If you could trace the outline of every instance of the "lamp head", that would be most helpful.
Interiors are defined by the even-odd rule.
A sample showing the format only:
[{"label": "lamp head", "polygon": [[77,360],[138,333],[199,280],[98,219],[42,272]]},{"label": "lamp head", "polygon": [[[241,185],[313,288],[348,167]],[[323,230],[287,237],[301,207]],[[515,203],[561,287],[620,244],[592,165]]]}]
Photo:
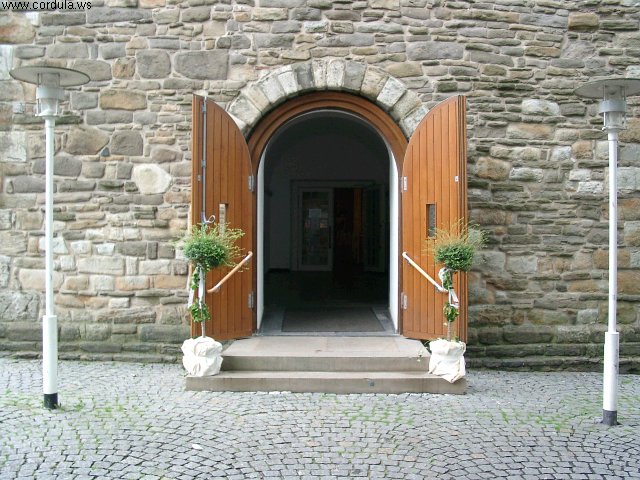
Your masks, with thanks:
[{"label": "lamp head", "polygon": [[37,103],[36,110],[36,115],[44,117],[54,117],[60,114],[60,101],[64,99],[64,92],[63,87],[82,85],[86,83],[90,80],[89,76],[81,72],[75,70],[64,68],[44,66],[27,66],[14,69],[9,72],[12,77],[16,79],[37,85],[36,96]]},{"label": "lamp head", "polygon": [[591,81],[586,83],[575,90],[576,95],[583,97],[600,99],[599,113],[603,115],[604,125],[603,129],[609,131],[619,131],[626,128],[626,97],[640,93],[640,79],[616,78],[610,78]]}]

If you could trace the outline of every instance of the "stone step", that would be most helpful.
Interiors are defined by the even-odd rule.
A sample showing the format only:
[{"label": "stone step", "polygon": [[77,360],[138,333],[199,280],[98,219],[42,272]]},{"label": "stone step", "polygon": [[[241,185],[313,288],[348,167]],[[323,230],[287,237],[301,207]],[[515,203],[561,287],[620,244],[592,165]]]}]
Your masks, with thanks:
[{"label": "stone step", "polygon": [[[464,394],[466,390],[466,380],[462,379],[452,384],[439,377],[427,373],[429,359],[420,342],[395,335],[386,337],[302,336],[257,336],[233,342],[223,353],[223,369],[217,376],[201,377],[186,377],[186,389],[198,391],[267,391],[318,392],[342,394],[360,393],[436,393]],[[421,351],[425,355],[418,361]]]},{"label": "stone step", "polygon": [[[299,336],[295,337],[257,337],[236,341],[224,351],[222,369],[226,371],[293,371],[316,372],[320,371],[337,372],[426,372],[428,368],[428,353],[423,351],[421,342],[399,336],[379,337],[332,337]],[[422,350],[425,354],[417,361]]]},{"label": "stone step", "polygon": [[338,372],[286,371],[224,371],[213,377],[186,377],[186,390],[195,391],[273,392],[278,391],[316,393],[350,394],[355,393],[384,393],[388,394],[411,393],[460,394],[466,393],[467,381],[463,378],[452,384],[437,376],[419,372]]}]

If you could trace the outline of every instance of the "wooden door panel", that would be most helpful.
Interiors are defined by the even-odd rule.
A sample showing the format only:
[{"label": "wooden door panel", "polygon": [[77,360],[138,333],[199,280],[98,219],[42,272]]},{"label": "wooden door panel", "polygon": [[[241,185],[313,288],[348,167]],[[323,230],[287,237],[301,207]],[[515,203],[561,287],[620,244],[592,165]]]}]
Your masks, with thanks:
[{"label": "wooden door panel", "polygon": [[[435,106],[422,121],[411,138],[404,158],[401,189],[402,195],[402,249],[431,276],[436,280],[440,265],[435,265],[433,256],[425,250],[430,224],[442,228],[447,228],[458,220],[467,218],[466,166],[466,122],[465,117],[466,105],[464,97],[458,95]],[[443,309],[447,295],[438,292],[416,269],[403,260],[402,265],[402,331],[405,336],[421,339],[431,339],[445,336],[446,330]],[[457,274],[454,284],[460,299],[461,310],[460,318],[453,326],[453,330],[459,338],[466,341],[467,329],[467,274]],[[434,212],[436,219],[430,218]]]},{"label": "wooden door panel", "polygon": [[[233,228],[240,228],[245,232],[240,242],[243,253],[254,251],[253,239],[254,193],[249,187],[249,178],[252,174],[249,150],[242,134],[230,116],[213,101],[194,95],[193,100],[193,123],[192,223],[198,223],[215,215],[215,221],[220,221],[222,208],[227,223]],[[206,302],[210,309],[212,318],[205,326],[207,335],[219,340],[250,336],[254,329],[254,318],[251,297],[253,293],[253,261],[250,261],[242,270],[231,277],[217,293],[206,293]],[[206,280],[206,288],[212,288],[230,269],[218,269],[209,273]],[[200,334],[200,325],[192,325],[192,334]]]}]

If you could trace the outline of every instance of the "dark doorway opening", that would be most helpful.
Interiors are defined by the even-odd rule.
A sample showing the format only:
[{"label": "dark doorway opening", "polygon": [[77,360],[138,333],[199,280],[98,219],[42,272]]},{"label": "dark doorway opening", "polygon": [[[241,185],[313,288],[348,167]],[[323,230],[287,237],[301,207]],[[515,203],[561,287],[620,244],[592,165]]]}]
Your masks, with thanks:
[{"label": "dark doorway opening", "polygon": [[385,334],[394,331],[389,314],[389,190],[390,158],[387,147],[377,132],[360,118],[337,111],[318,111],[294,119],[277,132],[265,151],[264,249],[265,253],[264,310],[261,332],[283,334],[322,332]]}]

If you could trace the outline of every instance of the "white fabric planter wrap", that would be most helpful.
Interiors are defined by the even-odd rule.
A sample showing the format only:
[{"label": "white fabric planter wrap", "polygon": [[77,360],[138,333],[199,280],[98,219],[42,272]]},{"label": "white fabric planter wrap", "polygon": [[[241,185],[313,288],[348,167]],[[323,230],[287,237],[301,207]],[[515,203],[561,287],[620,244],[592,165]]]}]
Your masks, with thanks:
[{"label": "white fabric planter wrap", "polygon": [[188,339],[184,341],[181,348],[183,352],[183,364],[189,375],[199,377],[216,375],[220,370],[222,362],[222,344],[209,337],[199,337],[194,339]]},{"label": "white fabric planter wrap", "polygon": [[450,341],[443,339],[439,339],[429,343],[429,347],[431,354],[429,364],[429,373],[437,375],[452,383],[465,376],[466,371],[465,366],[464,354],[466,350],[466,343],[457,341]]}]

